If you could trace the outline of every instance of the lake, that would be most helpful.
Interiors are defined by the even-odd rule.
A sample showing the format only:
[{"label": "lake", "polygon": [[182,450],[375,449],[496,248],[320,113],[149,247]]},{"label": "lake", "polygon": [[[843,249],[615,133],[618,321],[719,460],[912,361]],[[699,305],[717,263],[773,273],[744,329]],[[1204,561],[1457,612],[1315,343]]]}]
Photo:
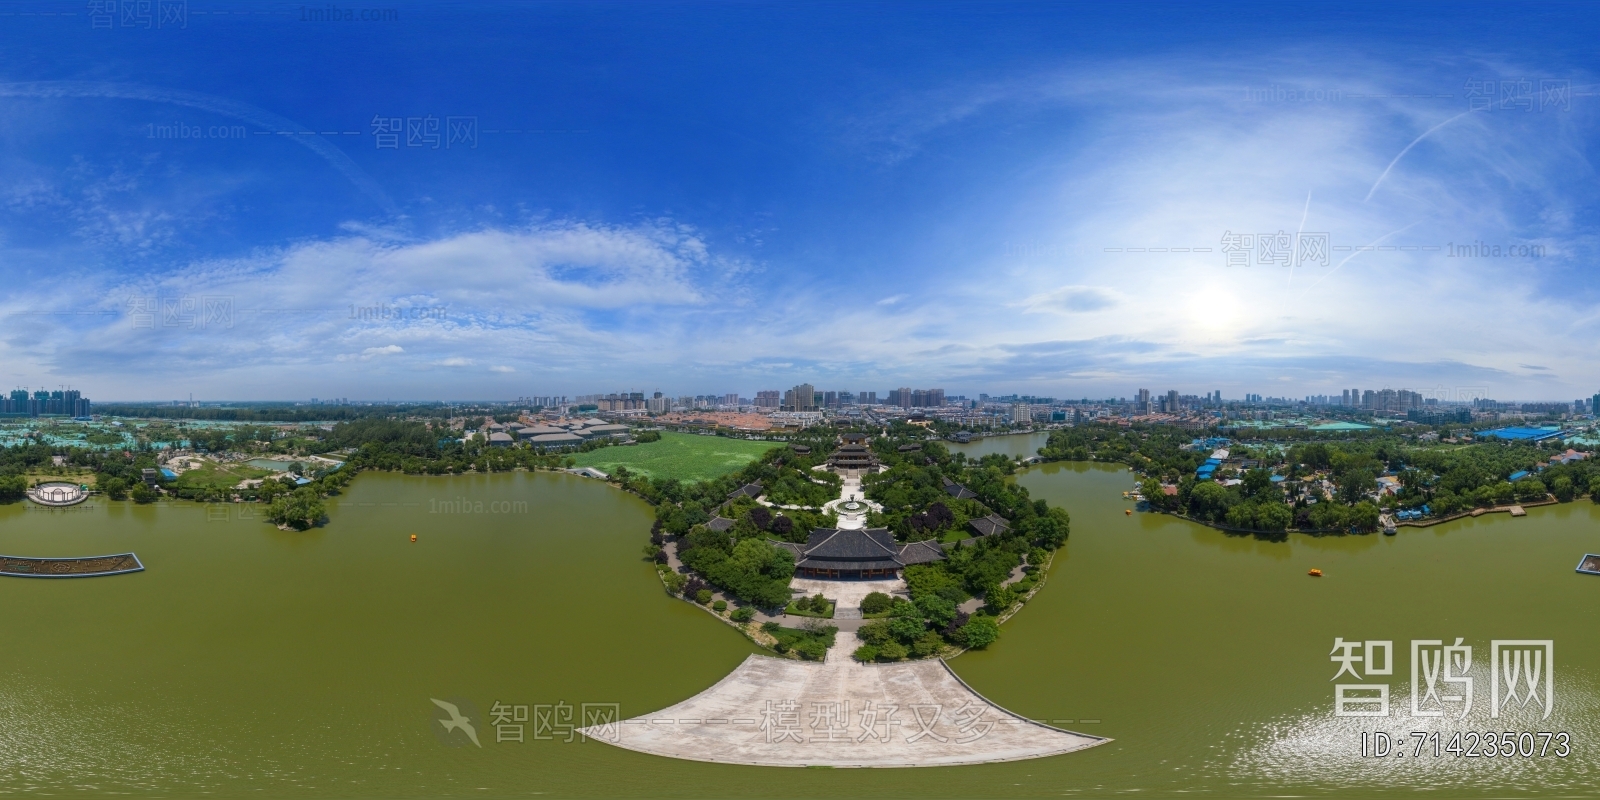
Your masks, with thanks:
[{"label": "lake", "polygon": [[968,458],[975,459],[992,454],[1000,454],[1015,457],[1027,457],[1036,456],[1038,449],[1044,446],[1048,439],[1048,432],[1041,431],[1032,433],[1009,434],[989,436],[964,444],[947,441],[942,443],[953,452],[961,452],[966,454]]},{"label": "lake", "polygon": [[[783,770],[674,761],[587,742],[497,742],[485,727],[482,747],[447,748],[434,739],[430,698],[466,698],[475,704],[617,703],[624,718],[665,707],[711,686],[757,648],[701,611],[665,596],[641,552],[652,516],[646,503],[594,480],[548,473],[431,478],[366,473],[330,504],[331,525],[305,533],[281,532],[230,505],[91,503],[55,512],[21,504],[0,507],[0,553],[46,557],[136,551],[148,570],[137,575],[62,581],[0,578],[8,645],[0,650],[0,792],[325,797],[519,796],[672,797],[1159,795],[1261,796],[1349,789],[1366,795],[1448,785],[1452,795],[1594,794],[1598,578],[1572,572],[1580,554],[1600,549],[1600,511],[1586,501],[1381,536],[1255,540],[1156,515],[1123,513],[1131,475],[1111,466],[1047,464],[1018,475],[1032,493],[1071,510],[1074,530],[1042,593],[1006,625],[1000,643],[951,662],[973,688],[1014,711],[1117,740],[1083,753],[1007,764],[916,770]],[[1576,745],[1569,759],[1360,758],[1359,732],[1419,728],[1569,731]],[[1460,638],[1473,646],[1480,707],[1469,720],[1411,720],[1400,707],[1408,705],[1409,640]],[[1555,640],[1556,708],[1550,719],[1487,719],[1487,650],[1490,638]],[[1383,723],[1332,716],[1334,638],[1395,641],[1393,684],[1395,715]]]}]

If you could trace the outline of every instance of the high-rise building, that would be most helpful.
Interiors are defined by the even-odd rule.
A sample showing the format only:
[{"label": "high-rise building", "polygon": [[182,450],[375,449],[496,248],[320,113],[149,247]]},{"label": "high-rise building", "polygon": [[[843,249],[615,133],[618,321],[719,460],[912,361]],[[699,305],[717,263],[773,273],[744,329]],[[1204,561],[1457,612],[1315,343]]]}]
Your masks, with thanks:
[{"label": "high-rise building", "polygon": [[1169,390],[1167,393],[1163,403],[1165,413],[1171,414],[1176,413],[1180,410],[1179,393],[1175,390]]},{"label": "high-rise building", "polygon": [[1591,399],[1591,413],[1600,418],[1600,393],[1596,393]]},{"label": "high-rise building", "polygon": [[755,401],[755,405],[760,408],[778,409],[781,404],[781,393],[777,390],[761,390],[756,393]]},{"label": "high-rise building", "polygon": [[859,397],[858,402],[863,405],[877,405],[878,403],[877,393],[874,391],[863,391]]},{"label": "high-rise building", "polygon": [[1031,421],[1031,413],[1029,405],[1024,403],[1015,403],[1011,409],[1011,421],[1014,423],[1027,423]]},{"label": "high-rise building", "polygon": [[1136,413],[1147,414],[1151,412],[1151,407],[1150,394],[1149,390],[1142,388],[1138,390],[1135,406]]},{"label": "high-rise building", "polygon": [[814,385],[809,384],[800,384],[789,390],[786,396],[784,405],[788,407],[788,410],[799,412],[815,411],[817,398]]},{"label": "high-rise building", "polygon": [[724,394],[721,404],[731,406],[736,406],[740,405],[738,392]]}]

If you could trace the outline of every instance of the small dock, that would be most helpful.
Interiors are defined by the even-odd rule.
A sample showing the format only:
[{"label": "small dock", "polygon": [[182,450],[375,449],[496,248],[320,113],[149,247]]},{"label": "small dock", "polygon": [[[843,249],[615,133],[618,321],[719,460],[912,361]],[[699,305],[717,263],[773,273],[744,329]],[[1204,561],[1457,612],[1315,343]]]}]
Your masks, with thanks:
[{"label": "small dock", "polygon": [[108,576],[143,571],[144,567],[134,553],[70,558],[43,558],[0,555],[0,576],[39,578],[75,578]]}]

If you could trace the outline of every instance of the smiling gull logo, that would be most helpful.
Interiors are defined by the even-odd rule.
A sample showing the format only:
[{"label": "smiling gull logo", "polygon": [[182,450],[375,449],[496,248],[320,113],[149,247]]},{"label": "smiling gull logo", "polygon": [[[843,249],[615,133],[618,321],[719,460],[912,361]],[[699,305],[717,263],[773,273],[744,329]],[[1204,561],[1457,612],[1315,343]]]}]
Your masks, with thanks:
[{"label": "smiling gull logo", "polygon": [[476,730],[475,721],[481,718],[472,702],[463,699],[452,698],[453,702],[430,698],[431,702],[439,709],[434,712],[433,720],[439,724],[434,730],[435,734],[443,744],[452,747],[462,746],[461,737],[453,735],[458,731],[464,734],[475,745],[481,748]]}]

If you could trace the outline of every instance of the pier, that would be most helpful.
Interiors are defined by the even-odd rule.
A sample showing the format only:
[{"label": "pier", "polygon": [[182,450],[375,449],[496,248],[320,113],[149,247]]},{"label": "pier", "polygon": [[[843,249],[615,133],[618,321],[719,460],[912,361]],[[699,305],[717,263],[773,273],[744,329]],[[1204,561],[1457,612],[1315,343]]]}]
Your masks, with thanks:
[{"label": "pier", "polygon": [[0,576],[40,578],[75,578],[108,576],[143,571],[144,567],[134,553],[112,555],[66,558],[46,558],[0,555]]}]

